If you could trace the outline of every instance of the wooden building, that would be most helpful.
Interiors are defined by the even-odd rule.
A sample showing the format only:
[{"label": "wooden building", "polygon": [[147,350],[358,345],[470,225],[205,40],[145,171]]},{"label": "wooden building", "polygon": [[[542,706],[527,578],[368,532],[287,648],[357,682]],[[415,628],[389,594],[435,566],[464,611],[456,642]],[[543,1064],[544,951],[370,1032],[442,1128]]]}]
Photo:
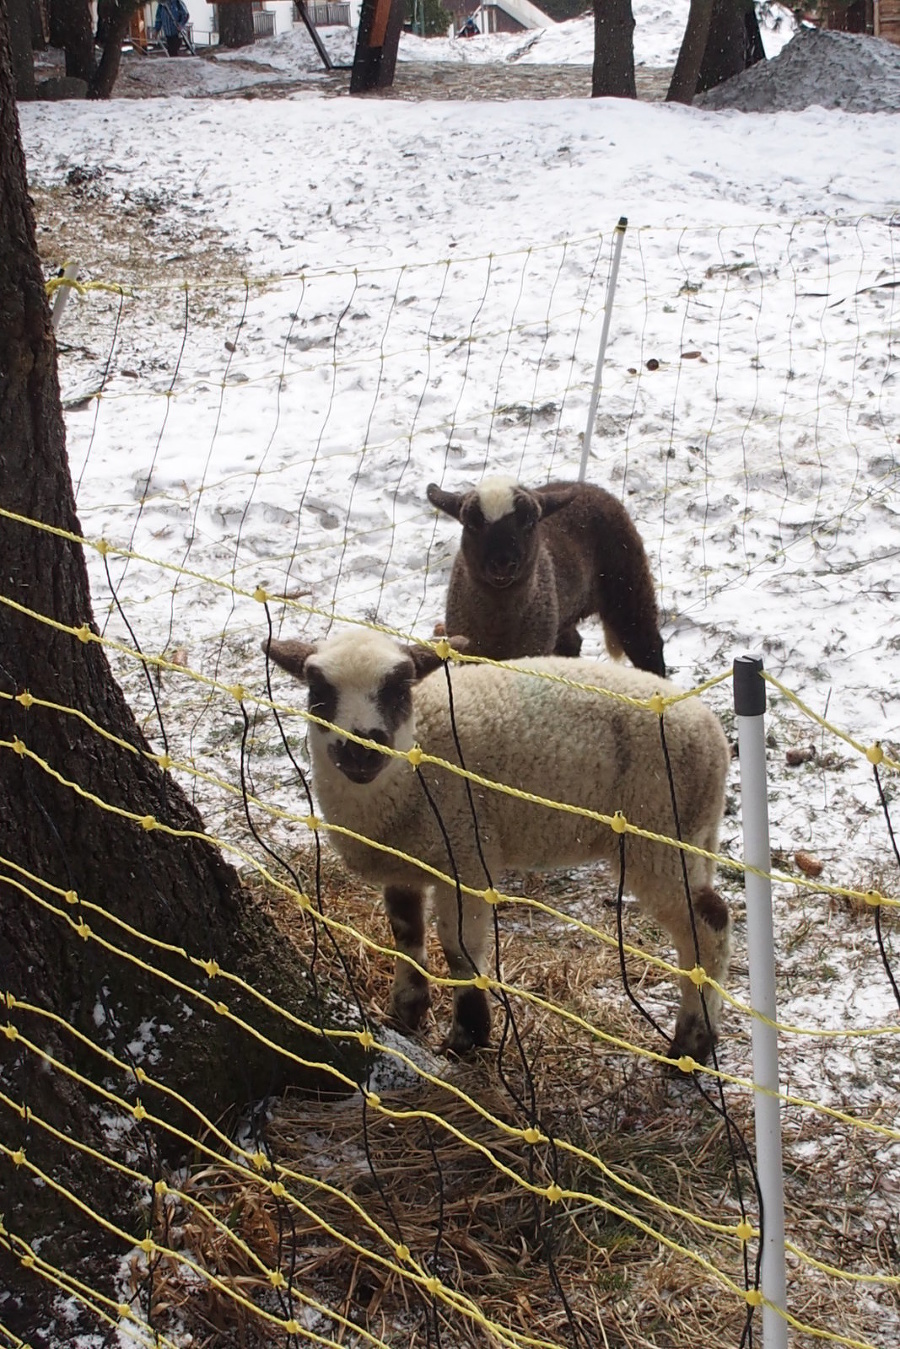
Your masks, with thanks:
[{"label": "wooden building", "polygon": [[900,0],[873,0],[874,16],[873,31],[874,35],[900,45]]},{"label": "wooden building", "polygon": [[866,34],[880,37],[885,40],[900,44],[900,0],[854,0],[848,5],[845,0],[819,0],[816,15],[822,27],[832,30]]}]

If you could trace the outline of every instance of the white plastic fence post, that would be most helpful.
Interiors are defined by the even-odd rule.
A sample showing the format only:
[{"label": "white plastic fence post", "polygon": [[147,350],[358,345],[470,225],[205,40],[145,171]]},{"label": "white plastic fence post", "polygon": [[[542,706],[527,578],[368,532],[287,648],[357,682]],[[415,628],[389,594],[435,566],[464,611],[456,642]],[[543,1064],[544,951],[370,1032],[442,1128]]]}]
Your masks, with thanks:
[{"label": "white plastic fence post", "polygon": [[762,1199],[761,1291],[766,1301],[762,1311],[763,1349],[788,1349],[788,1324],[785,1317],[786,1295],[784,1202],[777,1032],[773,1023],[776,1019],[775,972],[765,749],[766,686],[762,676],[763,663],[760,657],[742,656],[733,661],[734,705],[738,731],[744,851],[745,862],[763,874],[745,873],[745,886],[751,1007],[769,1019],[767,1023],[754,1017],[752,1024],[752,1050],[757,1171]]},{"label": "white plastic fence post", "polygon": [[604,310],[604,316],[586,427],[583,444],[578,480],[583,481],[585,477],[593,430],[601,388],[603,367],[612,313],[617,278],[627,223],[627,218],[623,216],[619,219],[614,232],[614,246]]},{"label": "white plastic fence post", "polygon": [[[54,302],[51,314],[51,321],[54,331],[58,331],[63,312],[67,303],[72,289],[71,285],[60,285],[56,291]],[[76,263],[69,262],[65,264],[61,275],[63,279],[73,281],[77,279],[78,267]]]}]

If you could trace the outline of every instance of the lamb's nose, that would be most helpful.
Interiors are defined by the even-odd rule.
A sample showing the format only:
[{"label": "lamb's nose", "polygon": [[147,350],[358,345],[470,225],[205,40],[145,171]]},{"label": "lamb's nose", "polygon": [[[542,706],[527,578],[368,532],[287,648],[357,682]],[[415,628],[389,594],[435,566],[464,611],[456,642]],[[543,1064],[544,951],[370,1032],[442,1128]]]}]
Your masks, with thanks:
[{"label": "lamb's nose", "polygon": [[[390,760],[378,750],[348,740],[339,742],[333,746],[332,756],[336,765],[351,781],[363,783],[372,781]],[[381,728],[353,731],[361,737],[384,745],[388,745],[388,737]]]}]

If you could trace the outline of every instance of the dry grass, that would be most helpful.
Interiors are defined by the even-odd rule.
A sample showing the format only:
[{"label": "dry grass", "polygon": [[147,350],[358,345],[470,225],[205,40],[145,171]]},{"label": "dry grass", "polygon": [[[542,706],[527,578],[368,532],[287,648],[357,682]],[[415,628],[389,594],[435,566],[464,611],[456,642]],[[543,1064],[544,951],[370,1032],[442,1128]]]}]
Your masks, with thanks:
[{"label": "dry grass", "polygon": [[[166,1235],[255,1306],[283,1319],[295,1316],[328,1342],[364,1344],[352,1325],[393,1346],[496,1346],[520,1336],[559,1346],[737,1349],[745,1323],[745,1305],[714,1271],[745,1287],[741,1250],[735,1238],[702,1228],[670,1208],[731,1225],[740,1218],[738,1188],[754,1218],[756,1210],[750,1167],[734,1164],[724,1120],[687,1080],[668,1077],[649,1061],[613,1050],[557,1016],[517,1001],[513,1016],[523,1052],[508,1035],[501,1050],[445,1066],[446,1079],[503,1124],[523,1128],[534,1113],[544,1131],[573,1148],[526,1145],[440,1085],[378,1091],[383,1105],[407,1118],[362,1108],[360,1098],[314,1101],[290,1095],[274,1104],[262,1135],[272,1161],[305,1178],[288,1181],[292,1203],[227,1170],[198,1169],[183,1188],[210,1208],[224,1228],[181,1204],[167,1213]],[[810,1159],[788,1169],[789,1236],[804,1250],[847,1271],[872,1275],[897,1267],[896,1225],[883,1139],[789,1110],[785,1129],[791,1155]],[[504,924],[503,967],[507,981],[535,990],[635,1044],[659,1049],[658,1038],[620,993],[617,953],[538,915]],[[895,1342],[897,1291],[834,1280],[791,1256],[789,1306],[800,1321],[879,1346]],[[155,1302],[194,1333],[196,1346],[304,1344],[170,1263],[154,1272]],[[322,858],[321,897],[327,911],[387,944],[389,933],[376,899],[327,855]],[[377,1021],[386,1003],[391,970],[366,945],[344,940],[342,956],[356,993]],[[482,1321],[432,1299],[398,1269],[391,1244],[405,1243],[419,1267],[473,1302]],[[309,955],[312,921],[282,896],[266,896],[288,938]],[[752,1104],[744,1094],[728,1089],[728,1116],[752,1142]],[[580,878],[575,874],[551,879],[541,893],[549,902],[572,901]],[[339,985],[347,978],[328,940],[319,940],[318,970]],[[435,1051],[449,1016],[449,995],[441,995],[424,1038]],[[553,1182],[582,1196],[551,1204],[525,1187]],[[641,993],[668,1002],[667,1026],[676,1000],[654,976]],[[313,857],[295,859],[304,884],[315,894]],[[655,949],[655,937],[629,914],[630,929]],[[275,1294],[264,1270],[280,1269],[287,1285]],[[330,1310],[333,1320],[303,1307],[301,1293]],[[354,1201],[388,1236],[380,1239],[349,1201]],[[613,911],[598,916],[600,925],[614,931]],[[496,1012],[495,1043],[501,1040],[502,1014]],[[819,1342],[797,1333],[795,1347]]]},{"label": "dry grass", "polygon": [[[221,229],[199,218],[188,230],[171,212],[163,184],[158,192],[122,190],[118,183],[110,187],[103,171],[72,164],[63,182],[49,186],[32,183],[29,188],[37,226],[37,244],[42,261],[48,270],[60,267],[70,258],[83,263],[89,251],[90,273],[82,271],[82,280],[95,279],[141,289],[145,284],[159,288],[167,279],[175,289],[183,276],[201,280],[231,281],[240,270],[240,258],[226,245]],[[167,257],[165,268],[161,267],[161,253]],[[85,239],[91,239],[90,250],[85,249]]]}]

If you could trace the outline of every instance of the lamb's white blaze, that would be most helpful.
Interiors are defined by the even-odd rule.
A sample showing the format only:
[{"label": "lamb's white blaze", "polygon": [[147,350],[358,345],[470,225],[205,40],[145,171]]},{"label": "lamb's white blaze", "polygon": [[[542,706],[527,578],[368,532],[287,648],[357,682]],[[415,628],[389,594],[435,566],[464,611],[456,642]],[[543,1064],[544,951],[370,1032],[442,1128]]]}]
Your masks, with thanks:
[{"label": "lamb's white blaze", "polygon": [[478,499],[486,522],[493,523],[514,511],[514,494],[517,483],[513,477],[497,475],[484,478],[478,488]]}]

